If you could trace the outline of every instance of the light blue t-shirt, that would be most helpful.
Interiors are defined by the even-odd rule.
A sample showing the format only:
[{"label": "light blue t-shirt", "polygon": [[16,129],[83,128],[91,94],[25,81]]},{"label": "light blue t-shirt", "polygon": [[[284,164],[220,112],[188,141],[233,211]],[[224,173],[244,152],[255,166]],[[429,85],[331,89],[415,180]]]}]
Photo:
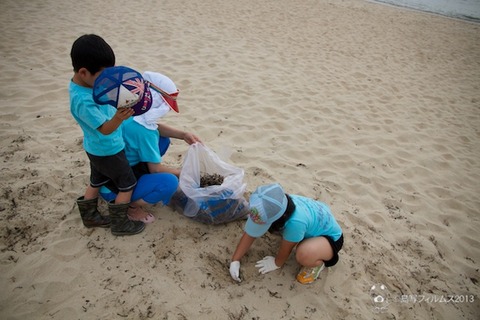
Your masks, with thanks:
[{"label": "light blue t-shirt", "polygon": [[295,195],[289,195],[296,206],[295,210],[285,224],[283,232],[283,239],[292,242],[296,243],[308,238],[323,236],[330,236],[335,241],[339,239],[342,234],[341,228],[335,219],[327,205],[321,202],[306,197]]},{"label": "light blue t-shirt", "polygon": [[94,102],[91,88],[84,87],[76,84],[70,80],[69,90],[70,100],[70,110],[72,115],[80,126],[84,134],[83,145],[86,152],[96,156],[107,156],[114,155],[123,150],[125,146],[122,135],[122,130],[121,126],[109,135],[102,134],[98,129],[101,125],[112,118],[115,114],[116,110],[113,106],[107,105],[99,105]]},{"label": "light blue t-shirt", "polygon": [[133,166],[141,162],[160,163],[162,159],[159,148],[159,131],[145,128],[144,126],[134,121],[133,117],[123,122],[123,135],[126,146],[125,149],[126,156],[130,165]]}]

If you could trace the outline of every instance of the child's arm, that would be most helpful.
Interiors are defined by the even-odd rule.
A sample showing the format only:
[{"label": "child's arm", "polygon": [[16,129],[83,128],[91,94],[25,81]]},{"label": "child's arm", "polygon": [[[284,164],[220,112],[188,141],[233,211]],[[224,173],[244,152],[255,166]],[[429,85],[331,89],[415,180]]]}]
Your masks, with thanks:
[{"label": "child's arm", "polygon": [[165,137],[174,138],[178,139],[183,140],[190,145],[196,142],[198,142],[202,143],[199,137],[191,133],[180,130],[177,129],[162,123],[158,123],[158,130],[161,136]]},{"label": "child's arm", "polygon": [[297,244],[297,243],[287,241],[282,239],[277,255],[275,259],[275,263],[278,267],[282,267],[285,262],[288,258],[293,249]]},{"label": "child's arm", "polygon": [[134,114],[134,110],[131,108],[118,108],[117,111],[112,119],[103,123],[97,130],[99,130],[102,134],[107,135],[111,134],[113,132],[120,126],[123,121],[127,119]]},{"label": "child's arm", "polygon": [[256,238],[252,237],[245,233],[242,236],[232,257],[232,261],[231,261],[229,269],[231,277],[236,281],[239,282],[241,281],[239,273],[240,271],[240,260],[246,253],[253,243]]},{"label": "child's arm", "polygon": [[250,236],[246,233],[244,232],[242,236],[232,257],[232,261],[240,261],[243,256],[244,256],[251,246],[255,240],[256,238]]},{"label": "child's arm", "polygon": [[180,175],[181,170],[180,169],[166,166],[160,163],[154,163],[149,162],[147,165],[150,173],[163,173],[161,172],[171,173],[179,177]]}]

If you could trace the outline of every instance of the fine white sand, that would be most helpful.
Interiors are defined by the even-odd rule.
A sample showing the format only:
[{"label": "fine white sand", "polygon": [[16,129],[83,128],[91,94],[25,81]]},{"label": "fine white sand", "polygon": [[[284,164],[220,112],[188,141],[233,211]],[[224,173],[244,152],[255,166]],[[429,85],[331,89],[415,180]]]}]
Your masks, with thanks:
[{"label": "fine white sand", "polygon": [[[480,25],[467,22],[358,0],[330,1],[228,1],[53,1],[2,0],[0,4],[0,117],[0,193],[0,319],[478,319],[480,312],[479,296],[480,228]],[[228,264],[242,231],[244,221],[212,226],[193,221],[160,204],[149,209],[158,219],[138,236],[114,237],[108,229],[84,229],[74,200],[83,193],[89,177],[88,160],[82,148],[82,132],[69,113],[68,83],[73,74],[69,53],[74,40],[87,32],[101,35],[115,50],[118,65],[164,73],[173,79],[180,89],[180,114],[171,113],[161,121],[195,133],[215,152],[231,151],[229,162],[245,170],[246,196],[263,183],[280,182],[288,192],[316,198],[329,204],[344,231],[345,241],[338,265],[324,272],[315,284],[304,286],[294,281],[298,268],[293,255],[282,269],[262,276],[254,266],[257,260],[276,253],[278,238],[269,234],[258,240],[242,262],[242,282],[238,285],[229,277]],[[189,145],[176,139],[164,159],[167,164],[180,166]],[[375,309],[370,287],[382,283],[388,291],[382,310]]]}]

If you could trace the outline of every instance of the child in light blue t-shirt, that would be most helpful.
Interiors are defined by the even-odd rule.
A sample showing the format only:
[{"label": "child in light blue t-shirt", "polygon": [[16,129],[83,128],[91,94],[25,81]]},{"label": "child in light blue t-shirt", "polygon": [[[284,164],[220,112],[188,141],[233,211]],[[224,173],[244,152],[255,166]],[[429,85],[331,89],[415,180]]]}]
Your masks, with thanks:
[{"label": "child in light blue t-shirt", "polygon": [[[144,209],[144,206],[161,202],[166,205],[177,188],[180,169],[162,164],[162,157],[168,148],[171,138],[183,140],[189,144],[202,141],[195,135],[158,122],[160,118],[167,114],[170,110],[179,111],[176,99],[179,92],[173,81],[168,77],[159,73],[147,71],[142,74],[143,80],[147,81],[151,98],[151,105],[148,111],[125,121],[122,125],[123,133],[123,138],[125,142],[125,153],[129,163],[138,179],[138,183],[132,195],[132,200],[138,205],[135,211],[129,212],[129,219],[151,223],[155,221],[155,216]],[[101,194],[104,199],[111,199],[119,191],[109,184],[101,189]],[[177,179],[173,179],[170,175],[175,175]]]},{"label": "child in light blue t-shirt", "polygon": [[[111,106],[103,106],[96,103],[93,96],[93,86],[104,70],[115,65],[115,56],[113,50],[99,35],[89,34],[80,37],[74,41],[70,52],[74,74],[69,84],[70,110],[73,117],[80,126],[83,132],[83,146],[90,162],[90,182],[83,196],[77,198],[77,203],[84,226],[89,228],[94,227],[102,227],[111,229],[112,234],[120,236],[136,234],[144,230],[145,226],[142,222],[128,220],[127,213],[131,198],[132,192],[136,184],[136,179],[124,153],[124,144],[121,127],[122,122],[133,115],[133,109],[116,109]],[[102,216],[97,208],[99,191],[100,187],[111,181],[120,191],[109,206],[109,216]]]},{"label": "child in light blue t-shirt", "polygon": [[173,138],[183,140],[188,144],[192,144],[196,142],[201,142],[200,138],[191,133],[179,130],[158,121],[171,110],[173,110],[178,113],[179,111],[176,99],[179,92],[173,81],[168,77],[160,73],[147,71],[142,74],[145,81],[149,82],[152,98],[152,106],[147,112],[141,115],[133,117],[133,119],[125,122],[123,125],[124,134],[123,135],[126,145],[125,152],[130,165],[134,166],[140,163],[144,163],[148,168],[148,173],[156,173],[165,172],[172,173],[179,177],[180,173],[180,169],[167,166],[162,164],[162,158],[161,153],[158,147],[160,139],[166,139]]},{"label": "child in light blue t-shirt", "polygon": [[324,267],[330,267],[336,264],[339,258],[338,253],[343,245],[343,238],[342,229],[335,219],[327,205],[319,201],[298,195],[287,195],[278,183],[258,187],[250,197],[250,211],[248,219],[245,225],[245,231],[233,255],[230,265],[230,274],[234,280],[239,281],[240,260],[246,253],[257,238],[263,235],[268,231],[274,233],[281,233],[282,241],[276,257],[268,256],[257,262],[256,266],[262,274],[275,270],[283,266],[292,251],[296,247],[295,258],[302,267],[296,278],[301,284],[307,284],[315,281]]}]

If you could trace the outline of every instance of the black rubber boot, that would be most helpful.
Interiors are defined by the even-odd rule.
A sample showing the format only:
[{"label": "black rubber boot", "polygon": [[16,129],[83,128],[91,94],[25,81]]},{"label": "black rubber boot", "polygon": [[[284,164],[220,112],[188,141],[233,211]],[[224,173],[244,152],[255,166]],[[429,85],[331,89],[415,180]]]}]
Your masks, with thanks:
[{"label": "black rubber boot", "polygon": [[137,234],[141,232],[145,229],[145,224],[140,221],[132,221],[128,219],[127,214],[129,204],[119,204],[109,203],[109,209],[111,220],[111,231],[113,235],[121,236]]},{"label": "black rubber boot", "polygon": [[84,226],[88,228],[99,227],[106,228],[110,227],[111,221],[109,216],[102,216],[97,208],[97,198],[93,199],[85,200],[83,196],[76,200],[80,213]]}]

